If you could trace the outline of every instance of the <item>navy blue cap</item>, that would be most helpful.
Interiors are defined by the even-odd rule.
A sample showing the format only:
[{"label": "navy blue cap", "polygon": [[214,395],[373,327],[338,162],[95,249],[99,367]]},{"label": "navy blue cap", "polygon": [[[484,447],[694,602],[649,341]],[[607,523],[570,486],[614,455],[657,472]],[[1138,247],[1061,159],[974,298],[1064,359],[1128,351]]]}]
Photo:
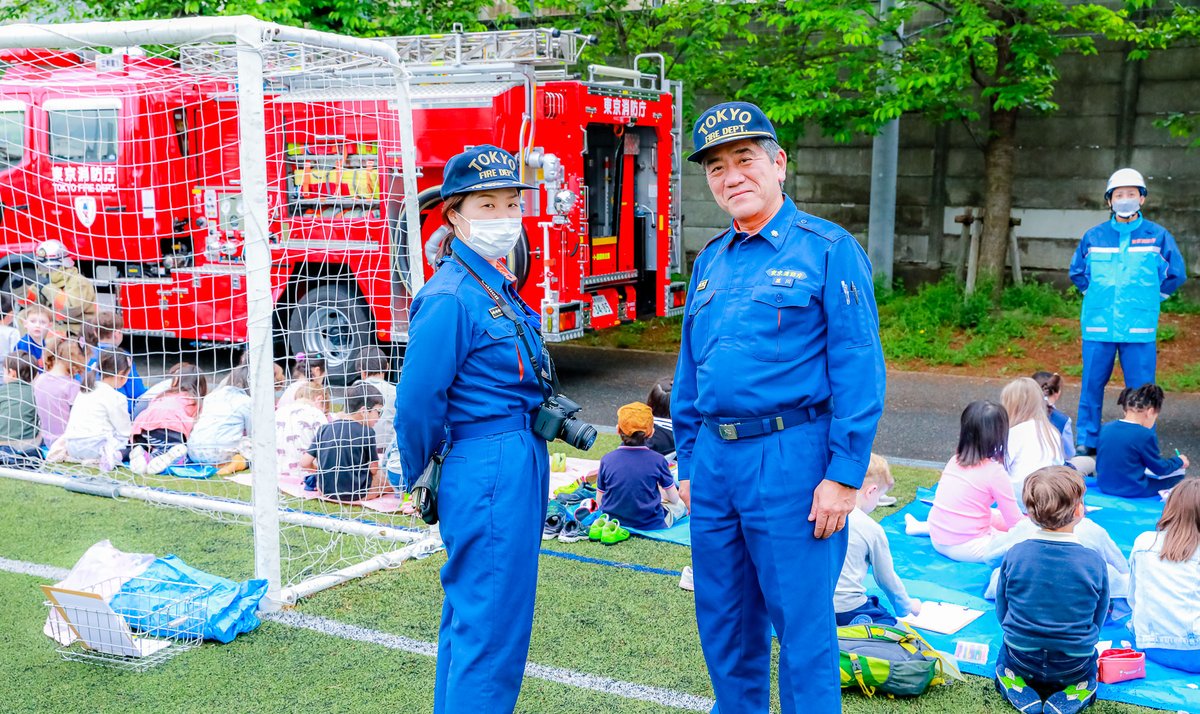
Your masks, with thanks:
[{"label": "navy blue cap", "polygon": [[773,125],[760,108],[753,104],[745,102],[727,102],[710,107],[698,118],[693,128],[693,140],[694,150],[687,160],[699,163],[705,151],[719,145],[743,139],[764,138],[777,139]]},{"label": "navy blue cap", "polygon": [[440,193],[443,199],[459,194],[502,188],[530,189],[535,187],[521,182],[518,161],[512,154],[493,145],[486,144],[476,146],[454,156],[446,164]]}]

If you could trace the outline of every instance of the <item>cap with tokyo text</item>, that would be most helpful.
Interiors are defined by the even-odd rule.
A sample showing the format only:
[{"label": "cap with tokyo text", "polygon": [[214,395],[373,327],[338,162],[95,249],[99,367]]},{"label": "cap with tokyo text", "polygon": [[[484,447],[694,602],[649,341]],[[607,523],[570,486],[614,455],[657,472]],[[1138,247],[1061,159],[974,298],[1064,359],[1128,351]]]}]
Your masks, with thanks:
[{"label": "cap with tokyo text", "polygon": [[444,170],[444,180],[439,193],[443,199],[459,194],[496,189],[530,189],[535,187],[524,183],[520,179],[518,160],[510,153],[493,145],[484,144],[470,148],[452,157],[447,163]]},{"label": "cap with tokyo text", "polygon": [[697,120],[693,129],[693,144],[695,149],[687,160],[699,163],[703,158],[703,154],[709,149],[719,145],[743,139],[766,138],[777,139],[773,125],[760,108],[753,104],[745,102],[727,102],[709,108]]}]

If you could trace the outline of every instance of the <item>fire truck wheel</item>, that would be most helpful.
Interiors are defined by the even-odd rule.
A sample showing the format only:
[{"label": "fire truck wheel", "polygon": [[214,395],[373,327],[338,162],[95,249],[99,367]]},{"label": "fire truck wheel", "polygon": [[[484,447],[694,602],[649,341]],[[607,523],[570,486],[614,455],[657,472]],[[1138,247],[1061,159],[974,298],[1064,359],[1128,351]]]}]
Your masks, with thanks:
[{"label": "fire truck wheel", "polygon": [[328,377],[331,383],[341,386],[348,385],[358,378],[356,361],[359,350],[374,343],[371,315],[365,303],[350,286],[342,284],[325,284],[311,289],[300,298],[288,318],[288,349],[291,354],[303,353],[324,358]]},{"label": "fire truck wheel", "polygon": [[36,286],[40,282],[38,274],[34,265],[27,263],[11,263],[0,268],[0,291],[14,293],[23,286]]}]

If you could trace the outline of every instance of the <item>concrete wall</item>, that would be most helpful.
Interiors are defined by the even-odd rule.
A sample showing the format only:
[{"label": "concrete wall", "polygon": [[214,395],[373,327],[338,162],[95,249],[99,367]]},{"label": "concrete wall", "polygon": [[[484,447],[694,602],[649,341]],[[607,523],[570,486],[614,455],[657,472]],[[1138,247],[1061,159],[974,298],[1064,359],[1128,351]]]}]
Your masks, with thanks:
[{"label": "concrete wall", "polygon": [[[1014,212],[1024,224],[1017,229],[1023,268],[1037,272],[1065,271],[1082,229],[1107,219],[1102,193],[1108,176],[1115,168],[1128,164],[1145,173],[1151,191],[1144,214],[1167,227],[1180,243],[1192,275],[1200,275],[1200,152],[1152,125],[1167,112],[1200,111],[1200,48],[1161,51],[1140,64],[1128,64],[1117,48],[1107,48],[1097,57],[1064,57],[1059,64],[1062,77],[1055,98],[1061,111],[1047,117],[1025,113],[1018,119],[1018,174],[1014,189]],[[965,207],[982,204],[984,126],[953,125],[943,129],[940,143],[935,127],[919,116],[901,119],[895,250],[897,275],[933,266],[930,243],[943,239],[941,268],[949,268],[960,258],[958,227],[951,219]],[[786,189],[804,209],[842,223],[865,243],[869,201],[871,147],[869,138],[843,145],[821,138],[815,129],[788,150],[791,163]],[[702,175],[690,163],[685,170],[682,190],[685,250],[692,255],[729,221],[714,204]],[[945,165],[944,208],[938,211],[934,173],[939,150]]]}]

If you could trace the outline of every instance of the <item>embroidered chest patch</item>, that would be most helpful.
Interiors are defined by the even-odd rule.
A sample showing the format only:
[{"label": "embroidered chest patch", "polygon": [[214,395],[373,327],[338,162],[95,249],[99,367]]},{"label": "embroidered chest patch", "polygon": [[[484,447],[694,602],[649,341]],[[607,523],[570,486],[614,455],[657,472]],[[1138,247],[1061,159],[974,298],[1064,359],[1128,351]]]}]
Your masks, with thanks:
[{"label": "embroidered chest patch", "polygon": [[[803,280],[808,277],[805,272],[800,270],[778,269],[768,269],[767,274],[774,279],[782,278],[786,278],[794,280]],[[776,285],[781,285],[784,283],[772,282]]]},{"label": "embroidered chest patch", "polygon": [[498,307],[493,307],[489,309],[489,313],[492,318],[500,318],[503,313],[500,307],[496,306]]}]

